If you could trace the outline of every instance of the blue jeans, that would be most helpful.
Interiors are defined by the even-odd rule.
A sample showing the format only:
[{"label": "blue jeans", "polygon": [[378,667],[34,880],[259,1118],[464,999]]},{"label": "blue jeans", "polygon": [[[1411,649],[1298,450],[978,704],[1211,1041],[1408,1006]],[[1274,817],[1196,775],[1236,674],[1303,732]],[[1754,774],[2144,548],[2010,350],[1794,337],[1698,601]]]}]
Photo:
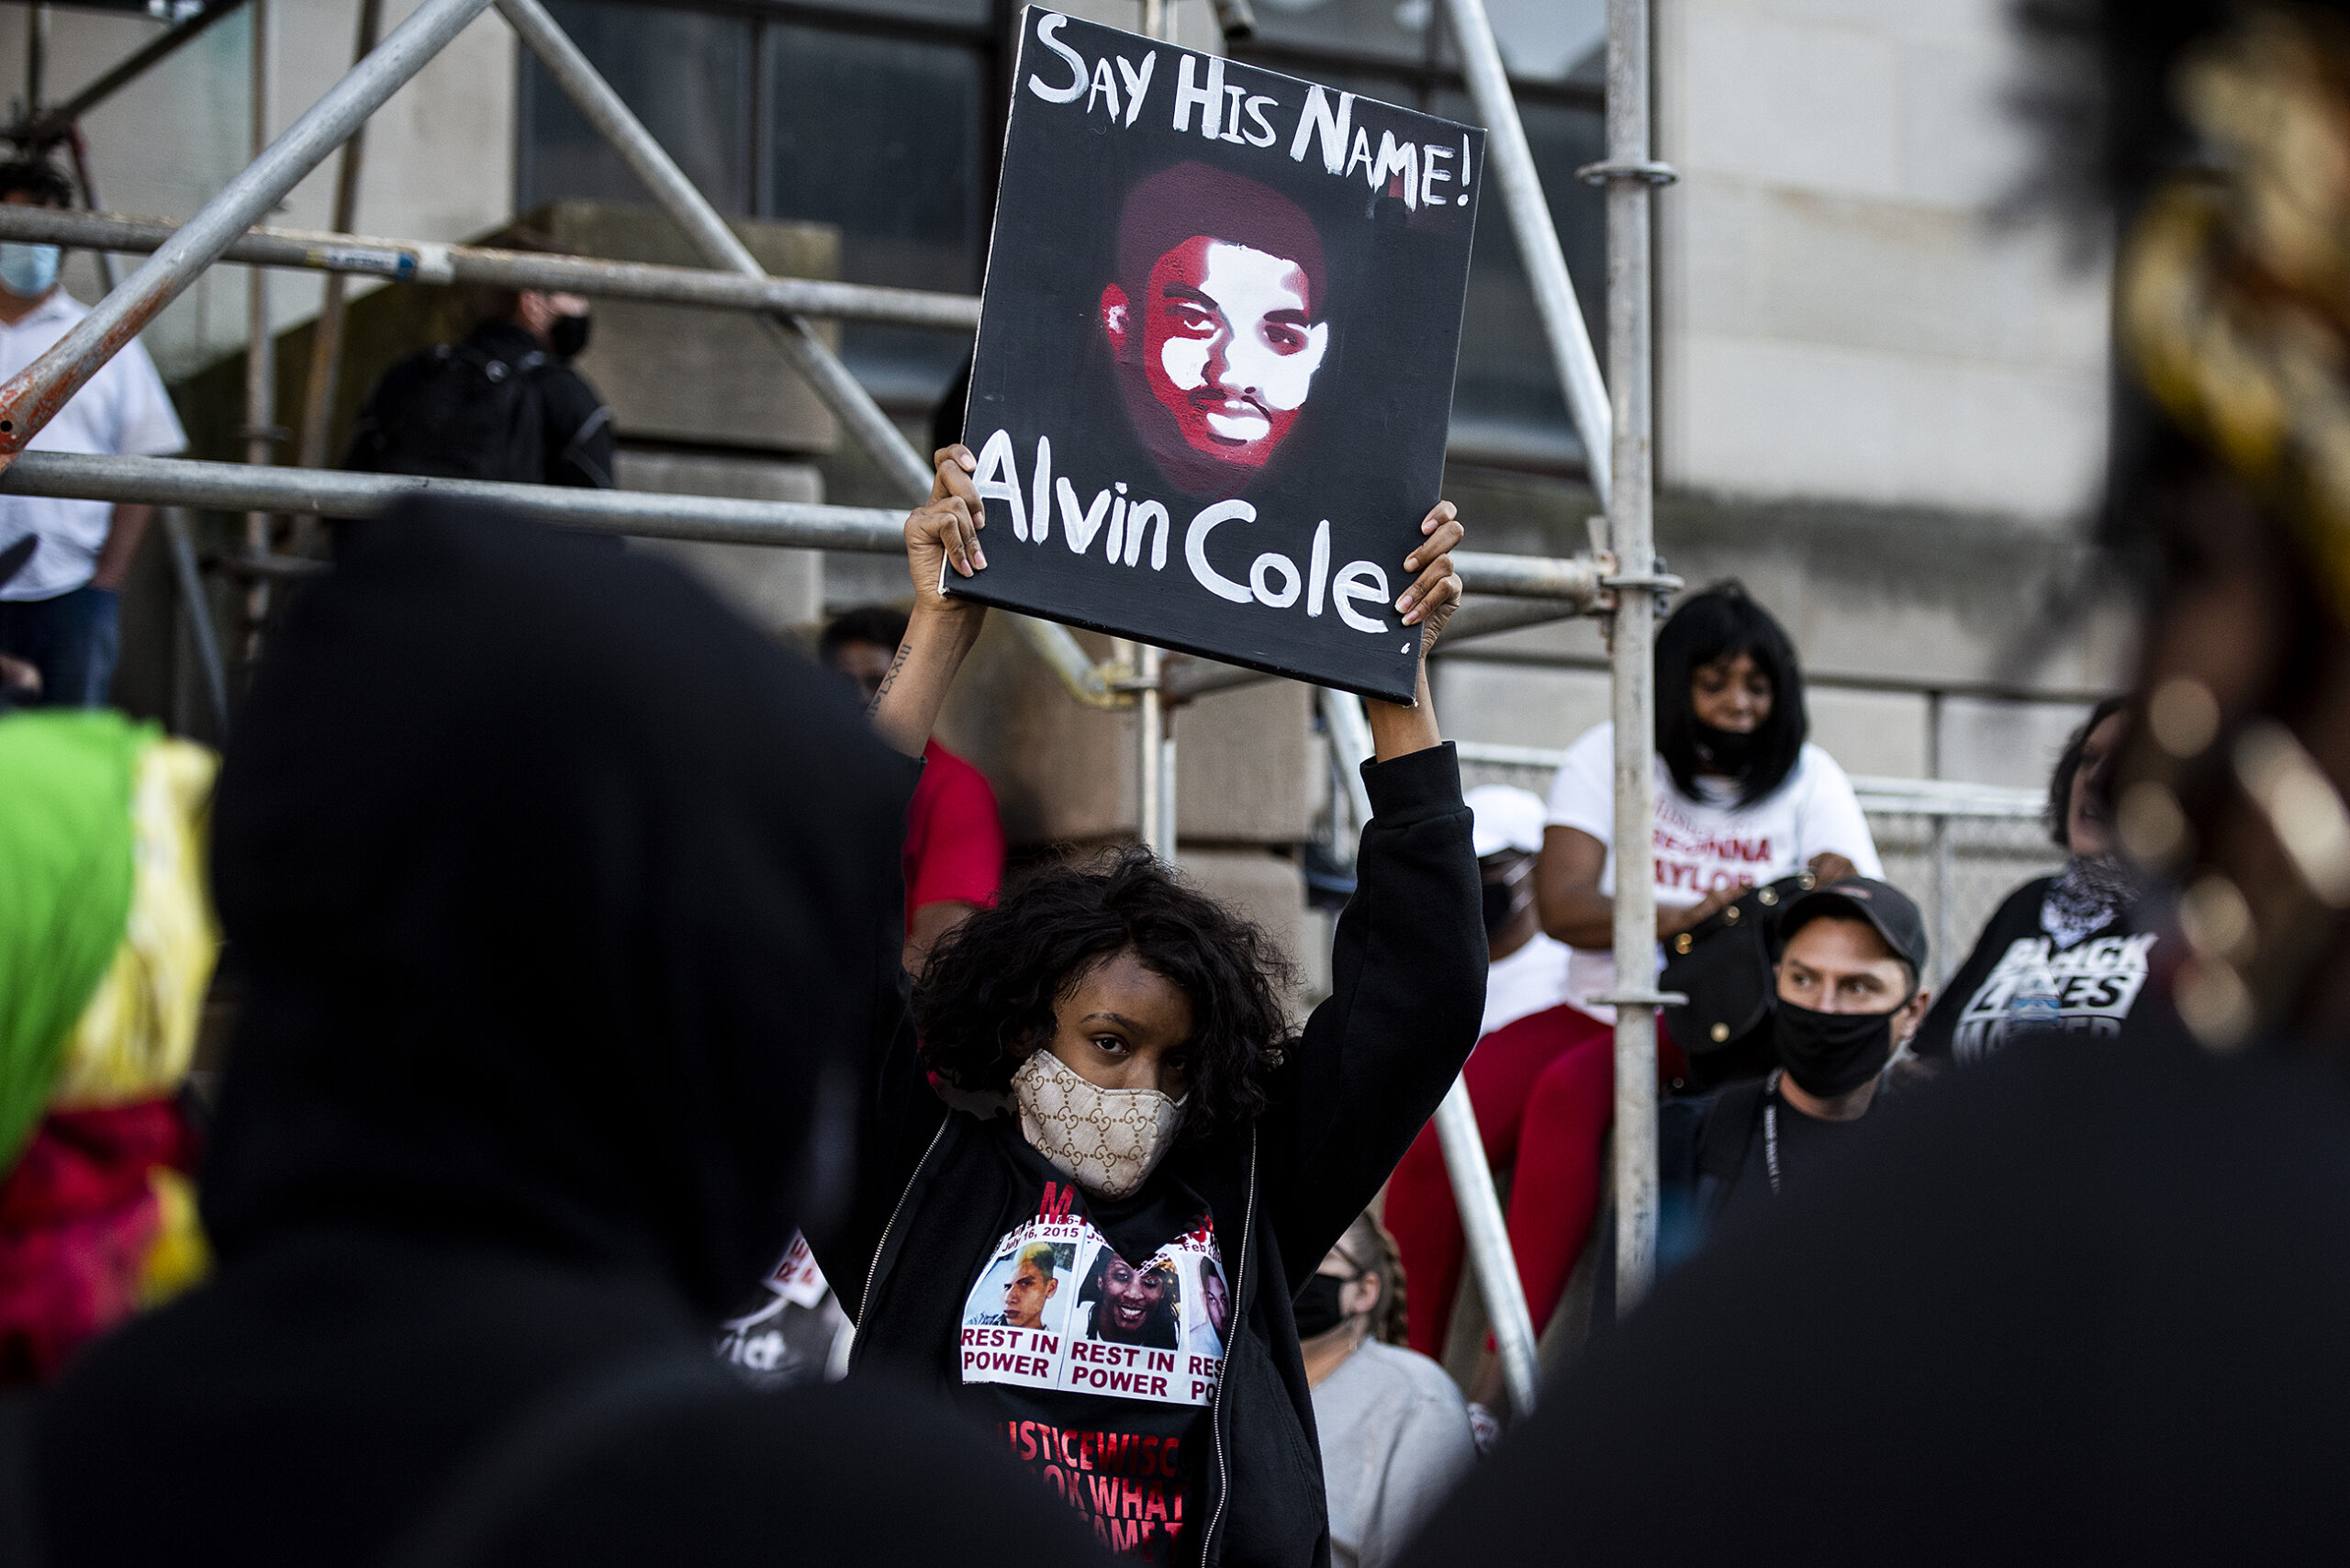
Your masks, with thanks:
[{"label": "blue jeans", "polygon": [[92,708],[107,705],[119,648],[119,604],[116,591],[85,586],[46,599],[0,600],[0,652],[32,664],[41,672],[43,689],[37,706]]}]

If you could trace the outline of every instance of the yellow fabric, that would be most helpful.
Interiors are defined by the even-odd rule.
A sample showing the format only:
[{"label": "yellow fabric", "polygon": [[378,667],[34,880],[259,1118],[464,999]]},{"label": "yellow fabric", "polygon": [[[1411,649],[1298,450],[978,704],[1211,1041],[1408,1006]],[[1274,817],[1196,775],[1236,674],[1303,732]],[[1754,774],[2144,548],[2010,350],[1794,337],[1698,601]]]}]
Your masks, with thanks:
[{"label": "yellow fabric", "polygon": [[143,1265],[138,1299],[141,1309],[161,1304],[199,1282],[210,1269],[210,1251],[198,1218],[196,1190],[186,1178],[175,1170],[162,1167],[151,1173],[151,1183],[160,1204],[160,1224]]},{"label": "yellow fabric", "polygon": [[2116,290],[2117,328],[2148,389],[2183,428],[2207,441],[2236,474],[2290,519],[2337,616],[2350,622],[2350,30],[2325,17],[2266,8],[2190,61],[2177,84],[2181,108],[2215,151],[2214,169],[2178,175],[2148,203],[2123,248]]},{"label": "yellow fabric", "polygon": [[173,1092],[190,1067],[207,990],[220,944],[206,883],[206,833],[217,758],[204,748],[180,740],[158,739],[140,753],[132,788],[133,889],[127,930],[111,966],[73,1029],[50,1103],[58,1109],[71,1109],[118,1103]]}]

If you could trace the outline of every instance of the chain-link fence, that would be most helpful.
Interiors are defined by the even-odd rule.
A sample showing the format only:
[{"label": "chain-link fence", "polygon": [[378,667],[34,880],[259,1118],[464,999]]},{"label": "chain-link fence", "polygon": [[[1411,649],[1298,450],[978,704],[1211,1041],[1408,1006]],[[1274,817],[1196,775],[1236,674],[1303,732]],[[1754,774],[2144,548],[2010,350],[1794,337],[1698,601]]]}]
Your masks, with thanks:
[{"label": "chain-link fence", "polygon": [[[1937,985],[1958,968],[1998,904],[2020,883],[2062,868],[2064,853],[2052,844],[2041,818],[2045,798],[2038,791],[1941,781],[1855,778],[1853,783],[1889,880],[1918,901],[1933,945],[1930,964]],[[1561,754],[1539,749],[1462,742],[1459,747],[1466,786],[1505,783],[1546,796]]]}]

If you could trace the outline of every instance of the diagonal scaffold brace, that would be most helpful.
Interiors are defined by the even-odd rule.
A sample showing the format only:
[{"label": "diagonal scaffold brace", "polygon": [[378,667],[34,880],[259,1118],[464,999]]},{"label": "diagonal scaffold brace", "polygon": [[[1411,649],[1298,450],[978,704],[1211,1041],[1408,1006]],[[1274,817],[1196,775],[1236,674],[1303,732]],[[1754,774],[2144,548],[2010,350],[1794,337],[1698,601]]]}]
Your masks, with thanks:
[{"label": "diagonal scaffold brace", "polygon": [[[581,114],[617,153],[709,263],[758,280],[767,276],[753,254],[538,0],[495,0],[498,10]],[[804,317],[783,310],[764,315],[784,355],[912,504],[928,498],[933,481],[932,466],[912,448]],[[1125,701],[1063,626],[1023,617],[1016,622],[1035,650],[1053,666],[1070,694],[1090,706],[1116,707]]]},{"label": "diagonal scaffold brace", "polygon": [[5,470],[75,393],[241,235],[488,6],[491,0],[425,0],[379,46],[341,78],[137,270],[39,358],[0,386],[0,470]]}]

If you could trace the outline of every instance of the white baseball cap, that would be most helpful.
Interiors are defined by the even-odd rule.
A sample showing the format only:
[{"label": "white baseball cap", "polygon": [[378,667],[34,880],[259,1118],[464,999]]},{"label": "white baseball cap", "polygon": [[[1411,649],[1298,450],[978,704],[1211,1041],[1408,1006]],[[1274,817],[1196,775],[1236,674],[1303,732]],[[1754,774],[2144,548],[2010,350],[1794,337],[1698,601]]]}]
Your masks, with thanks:
[{"label": "white baseball cap", "polygon": [[1475,855],[1480,858],[1508,849],[1535,854],[1541,850],[1547,812],[1543,801],[1530,790],[1508,786],[1484,785],[1466,791],[1464,799],[1473,814],[1472,841]]}]

